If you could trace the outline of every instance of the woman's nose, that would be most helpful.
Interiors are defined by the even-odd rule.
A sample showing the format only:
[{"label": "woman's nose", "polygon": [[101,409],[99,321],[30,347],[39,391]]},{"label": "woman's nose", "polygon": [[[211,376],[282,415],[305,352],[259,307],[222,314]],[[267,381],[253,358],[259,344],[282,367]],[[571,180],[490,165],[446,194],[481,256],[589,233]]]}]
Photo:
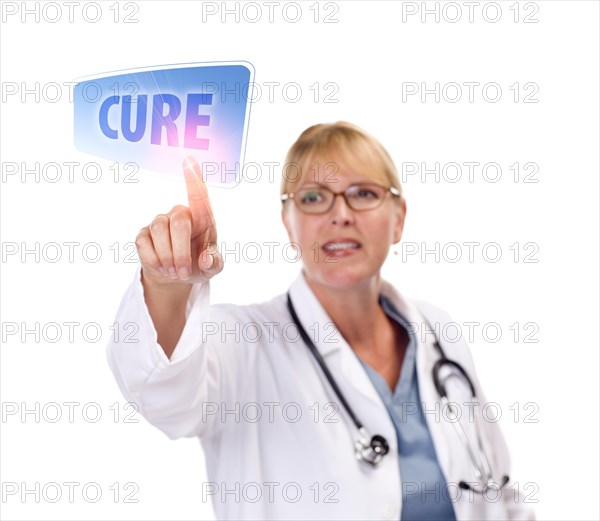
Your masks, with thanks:
[{"label": "woman's nose", "polygon": [[343,195],[344,194],[335,194],[332,208],[330,210],[332,224],[342,224],[346,225],[354,221],[354,212],[348,205]]}]

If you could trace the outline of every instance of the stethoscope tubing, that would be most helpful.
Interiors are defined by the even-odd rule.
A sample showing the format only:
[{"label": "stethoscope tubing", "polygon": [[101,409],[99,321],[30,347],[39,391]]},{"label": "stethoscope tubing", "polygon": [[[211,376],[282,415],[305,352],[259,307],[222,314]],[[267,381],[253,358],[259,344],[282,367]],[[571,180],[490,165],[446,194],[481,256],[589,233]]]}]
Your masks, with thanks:
[{"label": "stethoscope tubing", "polygon": [[303,340],[315,358],[325,375],[330,385],[333,389],[338,398],[351,418],[353,422],[359,431],[365,432],[364,426],[360,422],[339,388],[335,380],[331,374],[321,355],[303,327],[296,313],[289,294],[287,297],[287,302],[290,313],[294,321]]},{"label": "stethoscope tubing", "polygon": [[[462,480],[459,485],[463,488],[469,489],[479,492],[484,492],[489,488],[502,488],[509,480],[508,476],[504,476],[501,484],[494,484],[492,477],[490,464],[483,446],[478,419],[475,417],[477,445],[481,459],[481,464],[477,462],[471,443],[462,425],[452,422],[459,437],[468,454],[477,478],[482,480],[484,484],[481,490],[476,490]],[[316,360],[331,387],[358,430],[362,440],[368,441],[368,433],[348,403],[328,368],[323,358],[300,322],[288,292],[287,299],[287,304],[289,311],[302,339]],[[440,376],[441,367],[450,366],[457,370],[469,386],[473,398],[477,397],[474,384],[460,364],[448,358],[439,342],[437,335],[428,320],[423,317],[434,336],[434,347],[441,357],[436,361],[432,370],[432,375],[435,387],[442,403],[451,408],[444,383]],[[386,439],[379,435],[377,435],[370,439],[380,438],[387,445]],[[377,462],[381,461],[380,457]]]}]

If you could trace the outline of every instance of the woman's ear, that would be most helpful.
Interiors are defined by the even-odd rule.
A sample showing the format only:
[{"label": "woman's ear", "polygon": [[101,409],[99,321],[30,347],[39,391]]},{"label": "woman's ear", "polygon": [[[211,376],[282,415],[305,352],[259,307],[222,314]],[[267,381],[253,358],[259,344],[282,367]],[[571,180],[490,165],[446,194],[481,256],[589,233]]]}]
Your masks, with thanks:
[{"label": "woman's ear", "polygon": [[406,214],[407,208],[406,201],[403,196],[402,199],[396,204],[394,234],[394,244],[399,243],[402,237]]}]

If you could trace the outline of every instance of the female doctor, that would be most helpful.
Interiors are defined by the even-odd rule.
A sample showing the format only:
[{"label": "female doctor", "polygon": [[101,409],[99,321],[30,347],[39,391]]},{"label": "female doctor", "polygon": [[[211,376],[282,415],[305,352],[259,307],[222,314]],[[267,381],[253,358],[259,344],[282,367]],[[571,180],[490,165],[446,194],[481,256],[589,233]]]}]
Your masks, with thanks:
[{"label": "female doctor", "polygon": [[138,403],[142,415],[171,438],[198,436],[205,451],[208,480],[198,492],[204,501],[211,500],[219,519],[345,519],[460,520],[533,519],[519,492],[511,487],[508,451],[497,424],[481,418],[485,402],[465,340],[445,342],[437,334],[450,319],[444,312],[428,304],[408,299],[379,275],[391,245],[400,242],[407,210],[394,164],[380,143],[355,125],[340,123],[315,125],[303,132],[288,152],[281,190],[283,224],[302,261],[302,269],[287,292],[257,305],[210,305],[210,279],[222,271],[224,262],[218,250],[216,225],[198,164],[189,158],[183,163],[190,207],[177,206],[142,229],[136,240],[141,265],[118,310],[117,321],[138,323],[138,343],[109,344],[108,361],[126,400]]}]

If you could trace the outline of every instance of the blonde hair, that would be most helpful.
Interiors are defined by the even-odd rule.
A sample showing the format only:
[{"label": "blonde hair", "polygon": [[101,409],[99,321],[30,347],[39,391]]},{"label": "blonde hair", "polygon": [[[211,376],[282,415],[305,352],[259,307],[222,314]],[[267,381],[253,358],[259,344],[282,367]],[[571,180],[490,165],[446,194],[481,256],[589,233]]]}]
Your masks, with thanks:
[{"label": "blonde hair", "polygon": [[330,124],[317,124],[304,130],[289,150],[284,164],[281,185],[281,194],[293,192],[295,186],[306,176],[312,162],[318,160],[331,162],[333,171],[325,172],[319,172],[320,179],[333,174],[335,170],[335,160],[343,161],[349,165],[377,172],[383,174],[390,186],[394,186],[402,196],[402,189],[396,168],[390,155],[380,142],[359,127],[348,122],[341,121]]}]

